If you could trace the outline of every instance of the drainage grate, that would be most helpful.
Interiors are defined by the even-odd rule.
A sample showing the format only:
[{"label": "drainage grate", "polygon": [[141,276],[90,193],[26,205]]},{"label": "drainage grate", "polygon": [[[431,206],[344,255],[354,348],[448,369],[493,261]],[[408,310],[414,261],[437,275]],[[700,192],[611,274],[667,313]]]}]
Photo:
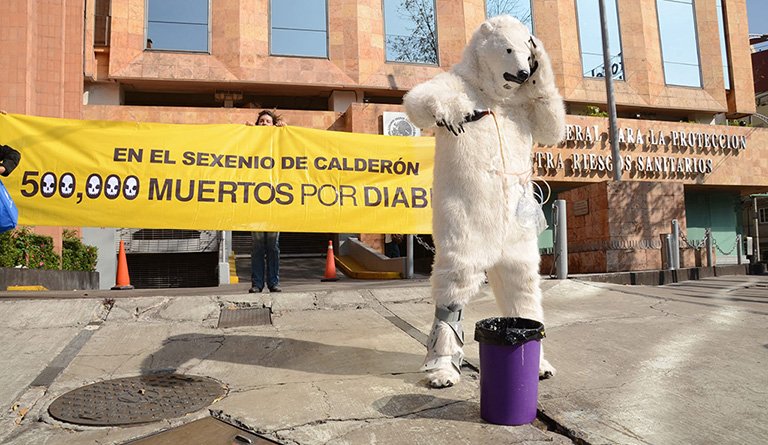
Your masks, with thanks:
[{"label": "drainage grate", "polygon": [[245,326],[272,325],[271,312],[269,308],[243,308],[233,307],[231,308],[223,308],[220,313],[218,328],[227,328]]},{"label": "drainage grate", "polygon": [[226,391],[222,384],[210,378],[175,374],[164,374],[116,379],[99,382],[76,389],[57,398],[49,407],[49,412],[52,417],[58,420],[75,424],[97,426],[125,425],[147,423],[165,419],[174,418],[202,409],[225,395]]},{"label": "drainage grate", "polygon": [[173,445],[177,444],[192,445],[272,445],[278,443],[236,427],[217,419],[206,417],[172,429],[165,431],[134,441],[129,442],[124,445]]}]

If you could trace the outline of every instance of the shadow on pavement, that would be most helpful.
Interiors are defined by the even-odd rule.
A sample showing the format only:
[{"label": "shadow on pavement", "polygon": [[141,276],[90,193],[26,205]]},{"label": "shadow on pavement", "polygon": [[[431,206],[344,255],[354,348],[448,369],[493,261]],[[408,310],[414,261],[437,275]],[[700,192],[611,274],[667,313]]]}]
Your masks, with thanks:
[{"label": "shadow on pavement", "polygon": [[233,363],[314,373],[338,375],[380,375],[416,372],[421,365],[423,359],[422,355],[380,350],[353,346],[332,345],[316,342],[268,336],[248,335],[219,335],[185,334],[170,337],[164,341],[162,348],[145,359],[141,367],[142,374],[175,371],[190,360],[201,360]]},{"label": "shadow on pavement", "polygon": [[474,401],[447,399],[425,394],[401,394],[376,400],[373,404],[374,409],[387,417],[403,417],[421,419],[435,419],[476,423],[485,423],[480,416],[480,404]]}]

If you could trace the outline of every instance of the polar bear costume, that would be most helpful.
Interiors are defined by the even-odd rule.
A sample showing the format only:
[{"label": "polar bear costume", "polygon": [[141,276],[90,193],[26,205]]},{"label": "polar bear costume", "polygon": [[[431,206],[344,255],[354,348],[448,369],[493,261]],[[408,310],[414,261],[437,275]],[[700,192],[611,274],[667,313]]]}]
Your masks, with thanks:
[{"label": "polar bear costume", "polygon": [[[433,190],[433,237],[436,249],[431,282],[436,311],[423,370],[429,371],[428,380],[431,387],[447,387],[459,382],[463,340],[461,310],[479,290],[487,276],[503,316],[520,317],[543,321],[539,271],[540,256],[537,241],[543,214],[533,195],[531,180],[533,142],[551,145],[563,140],[565,125],[564,104],[555,85],[550,61],[541,43],[521,22],[510,16],[498,16],[485,21],[474,34],[464,51],[461,61],[450,70],[414,87],[403,99],[409,119],[423,129],[437,125]],[[540,376],[549,377],[556,371],[541,355]]]}]

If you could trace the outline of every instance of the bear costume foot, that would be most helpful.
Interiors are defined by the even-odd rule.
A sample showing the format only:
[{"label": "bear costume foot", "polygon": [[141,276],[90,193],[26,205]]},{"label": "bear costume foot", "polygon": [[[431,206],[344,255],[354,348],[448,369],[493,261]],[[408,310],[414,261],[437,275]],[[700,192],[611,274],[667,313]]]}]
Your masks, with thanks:
[{"label": "bear costume foot", "polygon": [[540,362],[539,373],[539,379],[541,380],[548,379],[552,377],[556,374],[556,370],[547,360],[542,357]]},{"label": "bear costume foot", "polygon": [[447,388],[459,383],[460,379],[460,374],[451,366],[450,367],[436,369],[430,372],[427,377],[428,383],[431,388]]},{"label": "bear costume foot", "polygon": [[460,381],[460,369],[463,358],[464,331],[461,324],[462,312],[460,305],[452,305],[448,307],[436,306],[434,321],[427,344],[427,355],[421,370],[429,372],[427,379],[430,387],[435,388],[443,388],[452,386]]}]

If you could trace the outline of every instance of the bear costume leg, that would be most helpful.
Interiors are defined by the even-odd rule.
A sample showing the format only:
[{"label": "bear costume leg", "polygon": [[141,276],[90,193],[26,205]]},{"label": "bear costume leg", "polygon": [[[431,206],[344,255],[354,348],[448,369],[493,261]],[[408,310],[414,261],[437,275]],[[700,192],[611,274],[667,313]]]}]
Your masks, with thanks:
[{"label": "bear costume leg", "polygon": [[[493,267],[488,270],[488,278],[499,308],[504,317],[520,317],[535,320],[543,323],[542,295],[540,285],[539,267],[540,261],[537,239],[533,239],[506,245],[501,259]],[[543,346],[542,348],[539,373],[540,378],[548,378],[555,375],[556,370],[543,358]]]},{"label": "bear costume leg", "polygon": [[426,356],[422,371],[430,371],[427,377],[430,387],[441,388],[452,386],[460,381],[460,367],[463,354],[462,348],[464,340],[460,324],[460,312],[478,291],[485,279],[484,271],[471,263],[460,260],[460,255],[443,254],[439,249],[435,259],[432,276],[432,292],[436,308],[436,317],[429,338]]}]

